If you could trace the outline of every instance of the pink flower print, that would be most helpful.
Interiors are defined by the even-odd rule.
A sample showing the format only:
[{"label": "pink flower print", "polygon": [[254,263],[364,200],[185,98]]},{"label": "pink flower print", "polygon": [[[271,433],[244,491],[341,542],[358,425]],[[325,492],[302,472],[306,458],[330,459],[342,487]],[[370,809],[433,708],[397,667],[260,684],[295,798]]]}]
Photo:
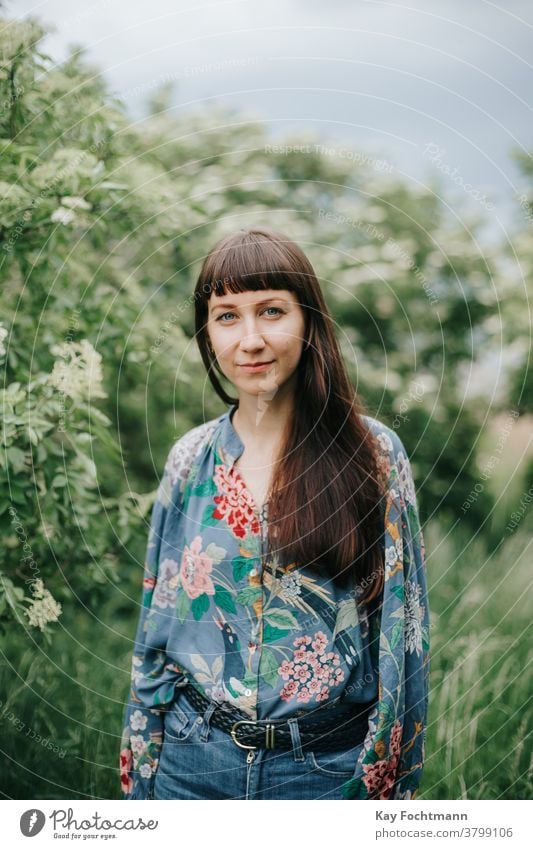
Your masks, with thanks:
[{"label": "pink flower print", "polygon": [[190,599],[194,599],[203,594],[214,595],[215,591],[213,583],[209,573],[212,571],[213,560],[206,553],[201,551],[202,541],[201,536],[197,535],[194,539],[190,546],[185,546],[180,569],[181,583],[187,595]]},{"label": "pink flower print", "polygon": [[298,689],[298,685],[296,681],[290,679],[280,692],[281,699],[287,701],[291,699],[294,695]]},{"label": "pink flower print", "polygon": [[338,683],[342,682],[344,679],[344,672],[340,669],[333,669],[329,668],[329,676],[327,682],[329,686],[334,686]]},{"label": "pink flower print", "polygon": [[280,667],[278,669],[278,673],[282,677],[284,681],[288,681],[292,674],[294,667],[294,662],[290,661],[284,660]]},{"label": "pink flower print", "polygon": [[329,675],[329,671],[327,665],[316,665],[314,672],[315,676],[320,680],[328,679]]},{"label": "pink flower print", "polygon": [[[321,631],[317,631],[312,638],[308,634],[297,638],[293,642],[295,647],[292,661],[284,661],[277,671],[286,682],[281,691],[281,698],[287,701],[296,696],[297,702],[306,703],[314,698],[317,702],[326,700],[330,694],[330,687],[334,686],[344,679],[345,675],[341,668],[339,655],[334,652],[325,652],[327,641],[326,635]],[[320,651],[320,659],[316,656]]]},{"label": "pink flower print", "polygon": [[130,774],[130,772],[133,766],[133,756],[130,748],[121,749],[120,756],[120,779],[122,792],[127,794],[132,792],[133,788],[133,780]]},{"label": "pink flower print", "polygon": [[146,741],[142,735],[130,735],[130,741],[131,749],[133,754],[139,756],[144,752],[147,746]]},{"label": "pink flower print", "polygon": [[166,558],[159,564],[159,572],[152,599],[153,605],[163,609],[169,607],[174,607],[176,599],[176,590],[178,581],[177,577],[178,571],[178,564],[175,560]]},{"label": "pink flower print", "polygon": [[399,720],[396,720],[391,730],[389,748],[392,756],[388,759],[384,759],[372,764],[364,764],[363,769],[364,773],[363,780],[370,794],[379,799],[388,799],[396,781],[396,776],[400,755],[401,741],[403,728]]},{"label": "pink flower print", "polygon": [[299,692],[297,696],[297,701],[305,703],[309,702],[311,695],[307,687],[303,687]]},{"label": "pink flower print", "polygon": [[391,730],[390,741],[390,750],[393,755],[399,755],[403,729],[401,724],[399,720],[396,720]]},{"label": "pink flower print", "polygon": [[311,676],[308,665],[306,664],[297,664],[294,668],[294,677],[301,682],[307,681]]},{"label": "pink flower print", "polygon": [[322,653],[326,646],[328,641],[326,636],[321,630],[315,634],[315,638],[311,644],[313,649],[318,653]]},{"label": "pink flower print", "polygon": [[388,799],[395,783],[397,763],[397,758],[393,758],[387,761],[385,760],[378,761],[373,764],[364,764],[363,769],[364,773],[363,780],[368,790],[371,797],[381,799]]},{"label": "pink flower print", "polygon": [[234,466],[229,470],[222,464],[215,466],[214,481],[220,494],[213,497],[217,506],[213,514],[213,518],[224,520],[237,538],[244,539],[249,533],[257,537],[260,533],[260,524],[253,499],[246,486],[242,477]]}]

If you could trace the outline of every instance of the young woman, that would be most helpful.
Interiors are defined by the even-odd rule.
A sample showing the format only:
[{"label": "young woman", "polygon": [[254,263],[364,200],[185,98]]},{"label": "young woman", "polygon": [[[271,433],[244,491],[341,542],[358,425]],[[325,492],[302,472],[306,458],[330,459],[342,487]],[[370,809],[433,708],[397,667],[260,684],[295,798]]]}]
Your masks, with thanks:
[{"label": "young woman", "polygon": [[[312,266],[296,243],[269,229],[241,230],[221,240],[206,257],[195,290],[197,343],[214,389],[228,407],[224,414],[187,432],[171,448],[153,509],[144,576],[144,592],[133,657],[131,694],[126,710],[121,756],[122,788],[126,799],[414,799],[423,768],[428,692],[428,617],[424,549],[410,463],[396,432],[364,413],[345,372],[330,316]],[[237,398],[228,394],[218,375],[233,384]]]}]

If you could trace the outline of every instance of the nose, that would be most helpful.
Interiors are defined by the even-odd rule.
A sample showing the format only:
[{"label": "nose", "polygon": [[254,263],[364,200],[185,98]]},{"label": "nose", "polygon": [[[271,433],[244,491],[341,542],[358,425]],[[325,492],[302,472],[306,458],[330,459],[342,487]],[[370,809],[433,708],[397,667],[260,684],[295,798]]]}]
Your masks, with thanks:
[{"label": "nose", "polygon": [[265,347],[265,343],[262,334],[258,332],[253,320],[246,324],[245,334],[240,341],[239,346],[242,351],[255,351],[260,350]]}]

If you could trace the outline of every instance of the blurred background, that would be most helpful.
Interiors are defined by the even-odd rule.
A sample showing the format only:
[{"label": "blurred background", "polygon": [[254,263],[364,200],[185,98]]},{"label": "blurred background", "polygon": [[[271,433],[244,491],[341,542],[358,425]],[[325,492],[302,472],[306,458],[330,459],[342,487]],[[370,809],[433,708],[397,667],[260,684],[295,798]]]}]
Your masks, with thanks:
[{"label": "blurred background", "polygon": [[0,639],[0,746],[5,764],[2,797],[22,799],[120,798],[118,755],[151,506],[169,446],[187,430],[226,411],[209,384],[194,341],[193,288],[203,257],[218,238],[241,227],[263,224],[286,233],[310,256],[334,319],[348,371],[369,412],[396,430],[411,457],[426,542],[431,614],[431,690],[426,767],[419,799],[530,798],[532,781],[529,583],[533,499],[531,327],[533,237],[532,68],[527,58],[533,24],[532,5],[516,0],[501,8],[489,2],[330,2],[214,2],[196,5],[158,0],[148,5],[108,0],[86,4],[20,1],[0,4],[0,365],[2,372]]}]

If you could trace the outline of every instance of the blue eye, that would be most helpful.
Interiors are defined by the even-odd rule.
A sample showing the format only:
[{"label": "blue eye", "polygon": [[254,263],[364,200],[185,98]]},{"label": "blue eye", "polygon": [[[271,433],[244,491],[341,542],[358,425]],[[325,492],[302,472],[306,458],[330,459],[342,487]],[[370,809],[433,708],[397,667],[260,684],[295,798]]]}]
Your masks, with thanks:
[{"label": "blue eye", "polygon": [[[234,317],[235,313],[229,311],[224,313],[217,317],[216,321],[221,321],[224,317],[229,315]],[[266,312],[269,310],[273,310],[278,314],[283,314],[283,310],[279,308],[275,307],[271,306],[273,307],[268,307],[262,312]],[[221,323],[225,323],[227,322],[223,322]]]}]

